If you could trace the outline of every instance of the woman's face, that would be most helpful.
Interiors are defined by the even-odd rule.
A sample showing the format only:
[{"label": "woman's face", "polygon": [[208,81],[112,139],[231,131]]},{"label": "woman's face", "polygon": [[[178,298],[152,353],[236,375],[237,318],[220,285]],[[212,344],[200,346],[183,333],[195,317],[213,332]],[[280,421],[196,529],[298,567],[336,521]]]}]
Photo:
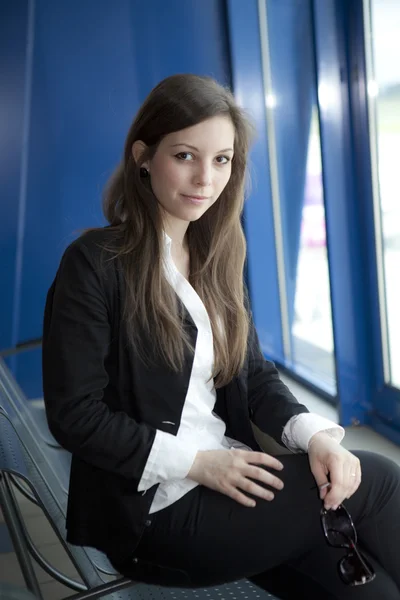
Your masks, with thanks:
[{"label": "woman's face", "polygon": [[231,173],[235,133],[233,124],[229,117],[221,116],[216,116],[191,127],[170,134],[163,138],[153,158],[145,165],[149,170],[152,189],[159,202],[167,213],[168,220],[189,222],[199,219],[218,198],[228,183]]}]

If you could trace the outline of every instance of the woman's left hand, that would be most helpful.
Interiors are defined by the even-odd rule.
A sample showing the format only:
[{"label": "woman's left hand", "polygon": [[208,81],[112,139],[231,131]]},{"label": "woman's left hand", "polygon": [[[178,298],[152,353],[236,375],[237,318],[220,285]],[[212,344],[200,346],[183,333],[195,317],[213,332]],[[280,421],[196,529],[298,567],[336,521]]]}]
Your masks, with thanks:
[{"label": "woman's left hand", "polygon": [[311,470],[319,488],[330,481],[330,484],[321,490],[320,495],[326,509],[336,509],[339,504],[353,495],[358,488],[361,482],[361,468],[359,459],[343,447],[325,432],[319,432],[310,439],[308,452]]}]

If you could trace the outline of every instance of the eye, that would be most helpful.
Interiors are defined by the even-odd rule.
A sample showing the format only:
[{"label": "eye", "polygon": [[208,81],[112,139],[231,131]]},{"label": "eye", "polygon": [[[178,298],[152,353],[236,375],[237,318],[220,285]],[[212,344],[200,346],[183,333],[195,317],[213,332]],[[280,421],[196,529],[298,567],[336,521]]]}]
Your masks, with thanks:
[{"label": "eye", "polygon": [[180,160],[187,161],[189,160],[193,160],[193,156],[191,153],[187,152],[181,152],[177,154],[176,153],[175,157]]},{"label": "eye", "polygon": [[228,163],[232,159],[228,156],[225,156],[221,155],[217,157],[216,158],[217,162],[219,165],[223,165]]}]

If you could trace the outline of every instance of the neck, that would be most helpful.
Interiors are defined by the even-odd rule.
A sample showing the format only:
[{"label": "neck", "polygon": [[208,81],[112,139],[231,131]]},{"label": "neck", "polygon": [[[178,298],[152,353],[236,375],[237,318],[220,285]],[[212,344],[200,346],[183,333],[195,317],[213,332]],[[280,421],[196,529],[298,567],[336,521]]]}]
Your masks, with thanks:
[{"label": "neck", "polygon": [[172,247],[174,251],[178,254],[188,254],[187,236],[188,222],[180,221],[174,222],[170,219],[165,221],[164,228],[165,231],[172,241]]}]

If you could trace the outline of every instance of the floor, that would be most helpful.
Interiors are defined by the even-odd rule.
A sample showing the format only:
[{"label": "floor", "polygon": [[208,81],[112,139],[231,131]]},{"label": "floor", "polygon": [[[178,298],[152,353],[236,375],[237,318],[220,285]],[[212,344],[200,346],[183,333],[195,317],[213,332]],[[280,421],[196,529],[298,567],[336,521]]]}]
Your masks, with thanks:
[{"label": "floor", "polygon": [[[80,579],[52,530],[38,508],[29,503],[24,497],[18,494],[22,509],[30,535],[42,554],[51,561],[53,565],[68,575]],[[390,457],[400,465],[400,448],[368,428],[347,428],[343,445],[349,449],[369,449]],[[22,575],[0,512],[0,582],[6,582],[25,587]],[[337,422],[337,415],[335,409],[305,389],[300,385],[283,377],[297,398],[311,410]],[[55,581],[39,567],[35,566],[36,571],[41,588],[44,600],[57,600],[72,595],[73,591]]]}]

